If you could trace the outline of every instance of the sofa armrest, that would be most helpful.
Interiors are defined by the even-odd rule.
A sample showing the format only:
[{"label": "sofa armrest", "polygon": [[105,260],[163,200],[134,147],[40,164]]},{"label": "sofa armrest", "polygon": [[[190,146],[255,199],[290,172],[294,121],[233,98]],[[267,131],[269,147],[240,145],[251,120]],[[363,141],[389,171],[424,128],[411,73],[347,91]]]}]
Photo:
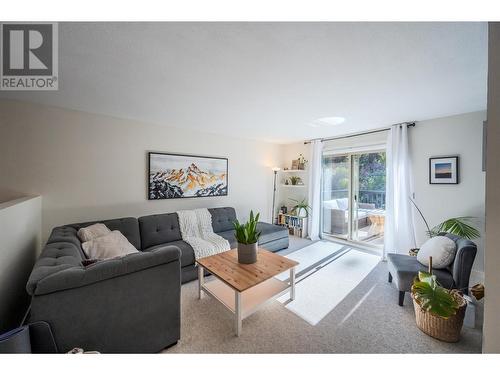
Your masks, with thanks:
[{"label": "sofa armrest", "polygon": [[87,267],[71,267],[49,275],[38,281],[31,295],[41,295],[51,293],[62,290],[77,288],[87,285],[137,272],[163,264],[177,261],[180,262],[180,249],[175,246],[168,246],[146,252],[133,253],[121,258],[111,259],[100,261]]}]

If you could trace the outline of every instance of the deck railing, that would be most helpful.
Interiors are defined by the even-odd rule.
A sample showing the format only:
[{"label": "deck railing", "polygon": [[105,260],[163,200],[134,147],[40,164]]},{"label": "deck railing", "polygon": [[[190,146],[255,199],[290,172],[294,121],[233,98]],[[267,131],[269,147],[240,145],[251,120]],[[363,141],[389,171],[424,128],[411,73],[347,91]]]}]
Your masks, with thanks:
[{"label": "deck railing", "polygon": [[[385,209],[386,201],[386,195],[385,191],[377,190],[359,190],[359,202],[366,203],[375,204],[375,208],[380,209]],[[338,189],[336,190],[323,191],[323,200],[329,200],[343,198],[348,198],[348,189]]]}]

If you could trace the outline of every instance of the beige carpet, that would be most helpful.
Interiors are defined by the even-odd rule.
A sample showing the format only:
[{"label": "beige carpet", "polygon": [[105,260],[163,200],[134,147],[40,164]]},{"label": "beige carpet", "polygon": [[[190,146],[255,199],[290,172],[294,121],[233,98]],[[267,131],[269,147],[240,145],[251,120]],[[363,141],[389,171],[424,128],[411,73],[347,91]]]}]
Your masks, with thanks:
[{"label": "beige carpet", "polygon": [[[243,321],[243,329],[240,337],[234,336],[232,315],[219,303],[207,295],[201,300],[197,300],[197,282],[192,282],[182,286],[181,324],[181,339],[178,344],[164,351],[166,353],[477,353],[481,351],[481,330],[475,329],[463,328],[461,341],[453,345],[430,338],[416,328],[412,303],[407,295],[404,308],[397,305],[397,292],[392,285],[387,282],[387,268],[385,263],[379,263],[344,299],[317,324],[313,326],[290,311],[278,301],[274,300]],[[329,288],[334,287],[336,282],[333,278],[330,285],[318,285],[318,287]]]}]

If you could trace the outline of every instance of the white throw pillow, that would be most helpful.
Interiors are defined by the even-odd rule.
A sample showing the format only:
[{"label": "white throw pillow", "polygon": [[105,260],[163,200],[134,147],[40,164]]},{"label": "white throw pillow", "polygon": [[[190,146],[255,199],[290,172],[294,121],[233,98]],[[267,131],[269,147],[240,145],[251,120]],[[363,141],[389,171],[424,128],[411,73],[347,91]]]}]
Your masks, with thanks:
[{"label": "white throw pillow", "polygon": [[337,200],[337,204],[339,209],[344,210],[348,210],[348,198],[340,198],[338,199]]},{"label": "white throw pillow", "polygon": [[100,223],[96,223],[87,227],[81,228],[78,230],[77,234],[81,242],[87,242],[92,240],[110,233],[111,232],[104,224]]},{"label": "white throw pillow", "polygon": [[106,235],[102,236],[90,241],[83,243],[82,247],[87,257],[91,259],[107,259],[125,256],[125,255],[138,252],[138,251],[127,239],[120,231],[115,230]]},{"label": "white throw pillow", "polygon": [[425,266],[429,266],[429,257],[432,256],[432,264],[433,268],[438,269],[446,268],[448,266],[452,263],[455,257],[456,249],[456,245],[454,241],[447,237],[443,236],[437,236],[429,239],[423,244],[417,254],[417,260]]}]

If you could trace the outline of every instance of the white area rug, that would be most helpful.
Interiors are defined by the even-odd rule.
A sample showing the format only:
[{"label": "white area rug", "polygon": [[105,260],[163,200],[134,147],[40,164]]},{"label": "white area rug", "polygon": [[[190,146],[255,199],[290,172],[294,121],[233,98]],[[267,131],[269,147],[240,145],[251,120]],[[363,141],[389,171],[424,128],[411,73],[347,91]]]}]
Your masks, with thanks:
[{"label": "white area rug", "polygon": [[[318,270],[297,282],[296,287],[296,296],[294,301],[289,301],[288,293],[277,300],[287,306],[285,307],[312,325],[316,325],[340,303],[373,269],[380,261],[380,257],[352,249],[345,252],[340,252],[338,257],[331,258]],[[298,272],[343,248],[344,246],[327,242],[321,241],[286,256],[301,263],[298,268]],[[280,275],[280,278],[286,279],[288,275]]]},{"label": "white area rug", "polygon": [[[299,273],[308,267],[326,258],[336,252],[342,249],[346,249],[347,247],[343,245],[325,241],[319,241],[310,245],[286,255],[286,257],[295,261],[299,262],[299,266],[297,266],[296,273]],[[284,280],[289,277],[289,273],[285,273],[278,276],[279,279]]]}]

